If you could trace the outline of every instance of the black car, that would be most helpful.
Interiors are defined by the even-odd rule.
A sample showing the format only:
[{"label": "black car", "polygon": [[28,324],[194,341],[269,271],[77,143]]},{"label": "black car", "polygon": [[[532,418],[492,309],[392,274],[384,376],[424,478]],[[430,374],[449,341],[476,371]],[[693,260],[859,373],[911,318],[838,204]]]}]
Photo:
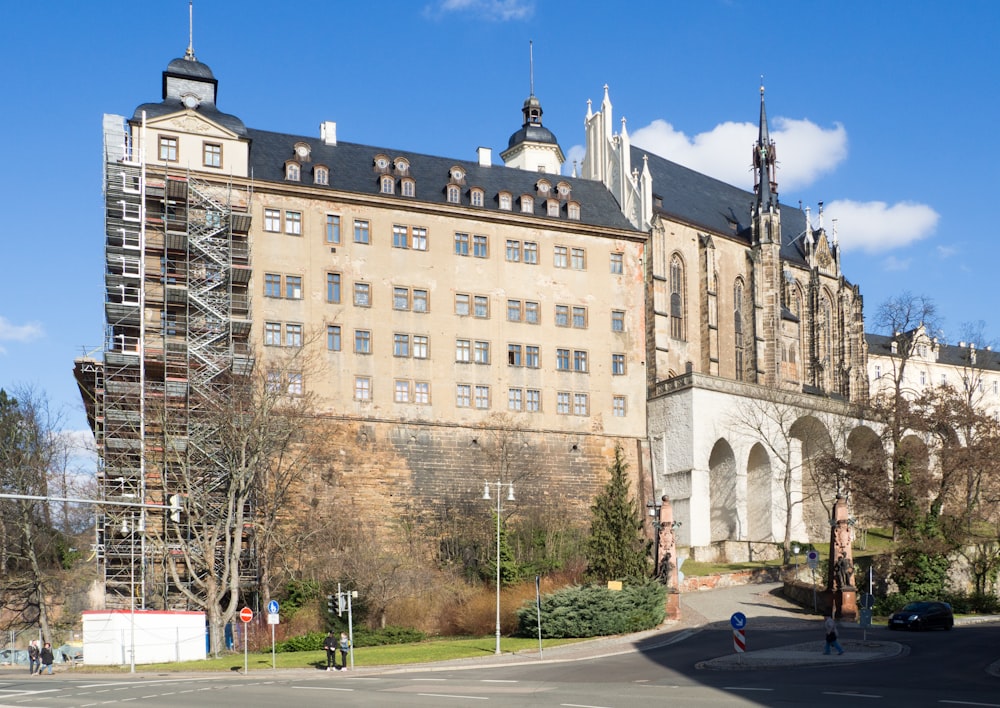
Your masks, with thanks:
[{"label": "black car", "polygon": [[912,629],[916,630],[938,628],[949,630],[954,626],[954,620],[952,608],[948,603],[935,601],[921,601],[910,603],[890,616],[887,627],[891,630],[900,629]]}]

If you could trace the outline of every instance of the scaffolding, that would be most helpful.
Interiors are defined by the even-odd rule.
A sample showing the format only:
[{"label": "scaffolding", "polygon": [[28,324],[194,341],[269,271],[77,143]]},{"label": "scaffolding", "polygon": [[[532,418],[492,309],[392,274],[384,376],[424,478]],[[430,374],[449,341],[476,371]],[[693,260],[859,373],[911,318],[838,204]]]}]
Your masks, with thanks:
[{"label": "scaffolding", "polygon": [[[168,496],[180,491],[183,476],[195,472],[198,490],[210,505],[212,489],[226,476],[219,449],[218,416],[208,414],[204,402],[225,396],[234,378],[250,372],[253,364],[250,346],[250,189],[236,189],[232,183],[199,179],[188,171],[146,165],[144,154],[145,122],[130,125],[121,116],[104,116],[104,189],[106,213],[105,332],[102,363],[87,357],[76,362],[76,377],[85,395],[99,453],[99,482],[103,500],[163,505],[164,511],[104,506],[98,519],[96,545],[108,608],[141,608],[184,609],[188,603],[167,570],[166,555],[181,556],[169,543],[151,544],[150,538],[165,539],[177,533],[166,534]],[[245,538],[240,580],[247,587],[258,579],[251,541]]]}]

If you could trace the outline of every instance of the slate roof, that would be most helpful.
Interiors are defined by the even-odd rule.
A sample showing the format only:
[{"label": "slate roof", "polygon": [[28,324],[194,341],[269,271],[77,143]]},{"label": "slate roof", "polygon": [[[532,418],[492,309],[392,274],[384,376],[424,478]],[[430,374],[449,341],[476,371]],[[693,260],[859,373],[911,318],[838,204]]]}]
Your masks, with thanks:
[{"label": "slate roof", "polygon": [[[662,206],[656,206],[653,210],[669,218],[675,219],[716,234],[729,235],[749,245],[751,240],[751,216],[756,194],[700,173],[635,146],[631,146],[631,164],[640,170],[644,157],[648,157],[648,168],[652,178],[654,197],[662,199]],[[802,235],[806,227],[804,210],[782,203],[781,208],[782,239],[781,258],[790,262],[805,265]]]},{"label": "slate roof", "polygon": [[[537,195],[535,185],[543,176],[554,186],[564,181],[571,186],[570,198],[580,204],[581,216],[579,223],[632,231],[639,235],[643,233],[633,228],[622,213],[616,200],[601,182],[509,168],[501,165],[481,166],[479,162],[434,156],[383,146],[373,146],[344,142],[328,146],[320,138],[248,129],[247,134],[251,140],[250,161],[254,179],[285,184],[285,161],[294,158],[293,147],[298,142],[308,143],[311,149],[310,162],[303,163],[302,183],[322,189],[327,187],[313,184],[312,167],[318,164],[330,168],[329,189],[375,195],[400,200],[401,204],[416,202],[447,204],[445,187],[449,182],[450,169],[457,164],[466,172],[466,178],[462,190],[462,205],[470,206],[468,191],[469,187],[481,187],[485,193],[484,211],[499,212],[498,195],[500,191],[509,191],[514,199],[513,211],[505,213],[521,214],[518,197],[525,193],[536,197],[534,216],[571,225],[578,222],[567,218],[564,204],[559,217],[547,217],[545,203]],[[378,154],[385,154],[392,162],[398,157],[406,158],[410,165],[409,174],[416,182],[415,197],[400,196],[398,186],[395,195],[381,194],[373,158]]]},{"label": "slate roof", "polygon": [[[236,116],[220,112],[213,103],[204,100],[195,110],[208,119],[221,125],[241,136],[247,136],[247,130],[243,122]],[[132,116],[132,121],[141,121],[144,110],[148,120],[164,115],[180,112],[186,109],[178,98],[166,98],[158,103],[148,103],[138,106]]]},{"label": "slate roof", "polygon": [[[985,349],[976,349],[976,365],[969,365],[969,347],[944,344],[939,342],[937,363],[960,368],[973,366],[977,369],[1000,371],[1000,353]],[[868,344],[870,356],[899,357],[891,352],[892,337],[878,334],[866,333],[865,337]]]}]

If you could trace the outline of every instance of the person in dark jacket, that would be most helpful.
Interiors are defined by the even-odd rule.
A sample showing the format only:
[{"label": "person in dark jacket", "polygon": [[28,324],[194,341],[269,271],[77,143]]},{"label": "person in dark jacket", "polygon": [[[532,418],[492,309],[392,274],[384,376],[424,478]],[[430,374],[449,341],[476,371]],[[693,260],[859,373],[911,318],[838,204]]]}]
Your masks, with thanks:
[{"label": "person in dark jacket", "polygon": [[49,642],[45,642],[40,652],[40,659],[42,668],[40,668],[38,673],[41,674],[44,669],[47,668],[49,676],[53,674],[52,667],[54,659],[53,651]]},{"label": "person in dark jacket", "polygon": [[29,644],[28,650],[29,666],[29,675],[33,675],[40,670],[40,658],[39,660],[40,653],[37,640],[32,640]]},{"label": "person in dark jacket", "polygon": [[326,651],[327,661],[326,671],[332,671],[336,669],[336,659],[337,641],[332,629],[324,640],[323,646]]}]

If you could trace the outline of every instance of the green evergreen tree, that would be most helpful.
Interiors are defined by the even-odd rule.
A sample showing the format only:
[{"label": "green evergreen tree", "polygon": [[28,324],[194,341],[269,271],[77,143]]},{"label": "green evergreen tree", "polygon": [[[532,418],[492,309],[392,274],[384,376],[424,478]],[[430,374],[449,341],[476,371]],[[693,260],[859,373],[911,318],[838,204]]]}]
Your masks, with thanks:
[{"label": "green evergreen tree", "polygon": [[[500,568],[500,583],[502,587],[512,585],[521,580],[521,571],[507,537],[506,526],[501,520],[499,542],[500,554],[499,558]],[[494,549],[492,561],[488,566],[489,576],[488,580],[495,582],[497,569],[495,553]],[[494,530],[497,520],[495,510],[492,514]]]},{"label": "green evergreen tree", "polygon": [[637,502],[630,494],[626,463],[620,445],[616,445],[614,462],[609,468],[611,477],[602,493],[597,496],[591,508],[591,527],[586,550],[588,566],[587,575],[593,580],[601,582],[617,579],[648,577],[649,573],[651,543],[644,536],[642,519]]}]

